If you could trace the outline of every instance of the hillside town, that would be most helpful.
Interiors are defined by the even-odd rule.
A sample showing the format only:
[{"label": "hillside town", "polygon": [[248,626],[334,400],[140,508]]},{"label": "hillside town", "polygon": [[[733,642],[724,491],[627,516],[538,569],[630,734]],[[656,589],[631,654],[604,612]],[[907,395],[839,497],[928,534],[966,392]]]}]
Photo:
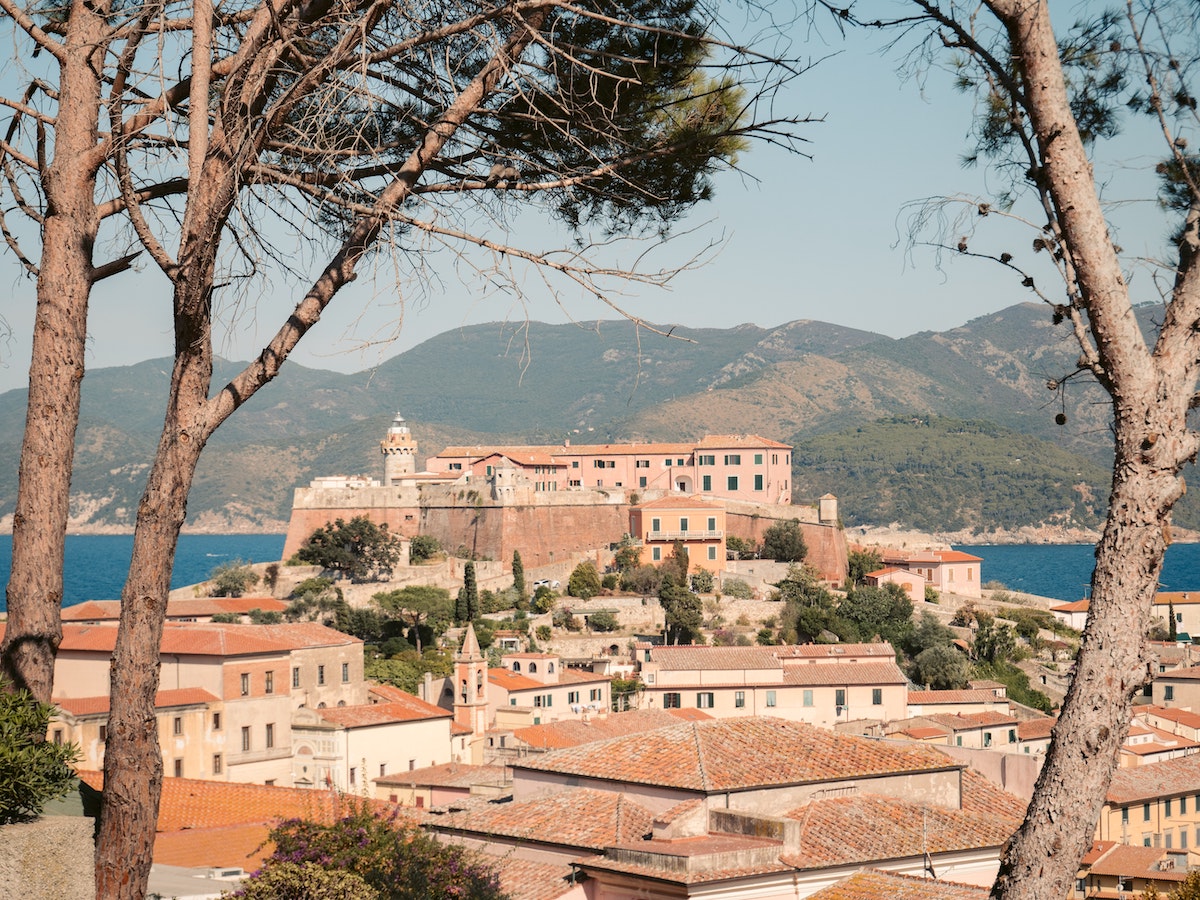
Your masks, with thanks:
[{"label": "hillside town", "polygon": [[[831,494],[801,505],[790,502],[791,447],[753,435],[711,435],[693,443],[539,447],[449,447],[417,469],[417,441],[398,414],[381,443],[384,477],[328,476],[297,490],[283,563],[228,569],[210,582],[172,593],[160,649],[156,725],[165,774],[150,887],[158,897],[219,897],[270,858],[272,829],[293,816],[331,824],[354,808],[384,815],[487,862],[510,900],[712,897],[726,898],[985,898],[1004,846],[1021,821],[1049,743],[1087,602],[1055,605],[987,583],[980,558],[944,547],[866,547],[848,544]],[[1189,636],[1200,632],[1200,593],[1159,596],[1163,627],[1157,657],[1071,897],[1121,897],[1183,881],[1200,851],[1200,661]],[[80,812],[95,813],[107,740],[109,668],[117,636],[119,601],[92,601],[65,608],[49,741],[78,746]],[[353,522],[374,527],[395,556],[351,578],[341,558],[313,564],[319,535]]]}]

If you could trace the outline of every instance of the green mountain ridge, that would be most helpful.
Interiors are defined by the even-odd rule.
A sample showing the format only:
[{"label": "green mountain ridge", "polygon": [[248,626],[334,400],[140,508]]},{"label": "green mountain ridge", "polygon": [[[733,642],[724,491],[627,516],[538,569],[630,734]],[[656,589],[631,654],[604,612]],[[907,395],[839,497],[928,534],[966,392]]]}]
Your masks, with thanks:
[{"label": "green mountain ridge", "polygon": [[[585,324],[495,323],[459,328],[431,339],[369,370],[349,375],[288,364],[276,381],[259,392],[216,433],[201,462],[189,504],[189,528],[215,531],[273,529],[287,521],[293,489],[322,474],[381,474],[378,442],[396,410],[408,419],[425,457],[451,443],[664,440],[692,440],[706,433],[756,433],[796,445],[795,496],[800,500],[833,491],[848,524],[897,524],[932,531],[1047,525],[1094,527],[1103,515],[1111,456],[1106,397],[1095,383],[1069,378],[1063,393],[1045,387],[1073,373],[1078,352],[1068,327],[1052,325],[1048,308],[1023,303],[942,332],[923,332],[900,339],[803,319],[772,328],[693,329],[674,325],[668,338],[623,320]],[[72,530],[130,529],[158,435],[171,362],[162,359],[87,373],[73,484]],[[0,518],[12,515],[25,391],[0,394],[0,414],[11,426],[0,433]],[[1186,527],[1200,527],[1200,505],[1185,496],[1174,519]],[[242,368],[222,359],[213,383],[222,384]],[[1149,333],[1153,310],[1138,310]],[[1003,461],[1026,460],[1018,470]]]}]

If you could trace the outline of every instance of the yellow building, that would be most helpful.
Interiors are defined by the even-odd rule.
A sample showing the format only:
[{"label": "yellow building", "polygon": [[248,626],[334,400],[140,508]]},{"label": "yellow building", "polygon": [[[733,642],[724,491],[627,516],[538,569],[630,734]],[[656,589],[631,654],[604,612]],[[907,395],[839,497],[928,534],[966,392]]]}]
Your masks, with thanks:
[{"label": "yellow building", "polygon": [[697,497],[669,496],[630,508],[630,534],[641,543],[640,563],[656,565],[671,556],[675,542],[679,541],[688,553],[691,566],[703,568],[715,574],[725,570],[725,509],[722,504],[705,501]]}]

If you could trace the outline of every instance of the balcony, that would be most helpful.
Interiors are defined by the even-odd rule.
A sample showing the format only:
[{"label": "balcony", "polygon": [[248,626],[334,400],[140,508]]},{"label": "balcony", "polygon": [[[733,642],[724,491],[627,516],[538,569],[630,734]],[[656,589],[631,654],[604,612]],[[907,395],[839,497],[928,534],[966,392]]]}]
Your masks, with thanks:
[{"label": "balcony", "polygon": [[687,531],[660,531],[646,533],[646,542],[672,542],[676,540],[689,541],[718,540],[723,537],[723,530],[691,530]]}]

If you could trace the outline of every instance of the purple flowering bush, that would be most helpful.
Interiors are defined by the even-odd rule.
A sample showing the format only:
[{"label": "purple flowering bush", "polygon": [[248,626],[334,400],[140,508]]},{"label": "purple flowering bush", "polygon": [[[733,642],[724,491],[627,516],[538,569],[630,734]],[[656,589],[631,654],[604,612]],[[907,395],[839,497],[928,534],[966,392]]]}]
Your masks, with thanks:
[{"label": "purple flowering bush", "polygon": [[[331,825],[298,818],[280,822],[271,832],[268,840],[276,846],[272,855],[233,897],[252,900],[260,895],[253,892],[255,881],[271,876],[273,869],[314,864],[324,870],[353,873],[382,900],[508,900],[500,887],[496,869],[465,848],[441,843],[417,827],[398,821],[398,813],[386,814],[372,810],[365,804],[357,804]],[[309,894],[299,894],[294,900],[309,900]]]}]

